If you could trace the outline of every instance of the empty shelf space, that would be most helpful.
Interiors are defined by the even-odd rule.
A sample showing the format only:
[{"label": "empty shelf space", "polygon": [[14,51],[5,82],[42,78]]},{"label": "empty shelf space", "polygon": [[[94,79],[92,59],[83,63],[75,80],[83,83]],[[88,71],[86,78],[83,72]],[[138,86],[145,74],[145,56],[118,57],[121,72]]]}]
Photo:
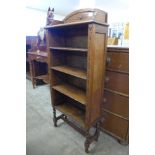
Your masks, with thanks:
[{"label": "empty shelf space", "polygon": [[85,120],[85,112],[82,110],[70,104],[65,103],[55,106],[56,109],[65,114],[69,116],[79,123],[80,125],[84,126],[85,122],[84,124]]},{"label": "empty shelf space", "polygon": [[85,80],[87,79],[86,72],[87,71],[83,70],[73,67],[62,65],[64,66],[59,66],[51,67],[51,69],[61,72],[74,76]]},{"label": "empty shelf space", "polygon": [[63,47],[50,47],[50,49],[57,50],[70,51],[74,51],[87,52],[88,50],[89,49],[81,48],[77,48]]},{"label": "empty shelf space", "polygon": [[84,105],[86,104],[86,95],[85,91],[82,90],[74,86],[73,86],[66,84],[61,84],[59,85],[51,87],[55,90],[56,90],[61,93],[75,100],[76,101],[77,101]]}]

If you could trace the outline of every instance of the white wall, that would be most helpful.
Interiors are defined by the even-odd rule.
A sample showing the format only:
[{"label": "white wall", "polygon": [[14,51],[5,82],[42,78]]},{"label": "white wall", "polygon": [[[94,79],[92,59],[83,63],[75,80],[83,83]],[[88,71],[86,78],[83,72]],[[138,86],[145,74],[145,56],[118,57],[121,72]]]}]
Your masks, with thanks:
[{"label": "white wall", "polygon": [[[26,36],[36,36],[38,31],[39,31],[40,27],[43,27],[47,24],[46,23],[47,12],[34,9],[28,8],[27,7],[25,11],[26,19],[25,17],[26,22],[24,23],[26,23],[25,28],[26,32]],[[58,15],[55,14],[54,17],[55,20],[63,20],[64,18],[64,16]]]},{"label": "white wall", "polygon": [[129,20],[129,4],[128,6],[129,0],[115,0],[117,1],[109,0],[110,1],[106,0],[79,0],[79,4],[76,8],[76,9],[89,8],[96,8],[106,11],[108,14],[108,24],[115,23],[128,22]]}]

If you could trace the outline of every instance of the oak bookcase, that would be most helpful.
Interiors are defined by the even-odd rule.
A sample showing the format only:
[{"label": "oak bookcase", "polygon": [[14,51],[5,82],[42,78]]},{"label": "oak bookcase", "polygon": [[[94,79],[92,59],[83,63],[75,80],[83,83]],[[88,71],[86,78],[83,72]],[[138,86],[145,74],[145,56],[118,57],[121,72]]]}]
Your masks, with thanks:
[{"label": "oak bookcase", "polygon": [[[101,118],[101,109],[104,86],[105,66],[106,62],[107,34],[108,30],[107,17],[107,13],[101,10],[97,9],[83,9],[72,12],[64,19],[61,24],[53,25],[46,26],[47,34],[47,41],[49,62],[49,75],[51,90],[51,96],[53,111],[53,117],[54,125],[57,126],[57,120],[62,119],[78,130],[86,136],[85,147],[85,151],[88,152],[88,149],[91,142],[98,139]],[[95,132],[92,136],[89,132],[91,127],[95,127]],[[62,115],[56,117],[56,110],[60,111]]]}]

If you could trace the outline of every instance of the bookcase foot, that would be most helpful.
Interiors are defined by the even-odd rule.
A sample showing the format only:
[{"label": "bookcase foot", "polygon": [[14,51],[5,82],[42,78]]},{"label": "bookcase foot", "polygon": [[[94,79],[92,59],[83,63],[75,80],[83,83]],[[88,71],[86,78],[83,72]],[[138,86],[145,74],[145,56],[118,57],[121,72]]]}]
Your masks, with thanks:
[{"label": "bookcase foot", "polygon": [[97,141],[98,141],[98,140],[100,133],[100,123],[99,121],[96,125],[96,128],[94,140]]},{"label": "bookcase foot", "polygon": [[85,152],[88,153],[89,153],[89,148],[90,144],[94,141],[98,141],[98,138],[100,134],[100,124],[98,121],[96,124],[96,129],[94,135],[90,135],[89,130],[86,131],[86,139],[84,144],[85,148]]},{"label": "bookcase foot", "polygon": [[89,129],[86,133],[86,139],[84,144],[85,148],[85,152],[88,153],[89,153],[89,149],[88,151],[89,147],[89,146],[91,142],[90,134],[89,133]]},{"label": "bookcase foot", "polygon": [[116,140],[122,145],[126,146],[130,143],[129,142],[128,140],[124,141],[126,140],[118,140],[120,139]]},{"label": "bookcase foot", "polygon": [[54,126],[57,127],[57,119],[56,114],[56,110],[57,109],[53,108],[53,118]]}]

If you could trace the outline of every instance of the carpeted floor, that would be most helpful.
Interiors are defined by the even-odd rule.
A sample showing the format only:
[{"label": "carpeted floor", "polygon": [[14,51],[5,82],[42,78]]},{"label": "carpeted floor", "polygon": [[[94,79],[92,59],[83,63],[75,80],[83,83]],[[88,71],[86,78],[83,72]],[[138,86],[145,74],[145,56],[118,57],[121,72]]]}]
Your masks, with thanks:
[{"label": "carpeted floor", "polygon": [[[27,102],[26,111],[26,129],[27,133],[26,140],[27,145],[26,148],[27,155],[87,155],[84,151],[84,143],[85,139],[81,134],[77,132],[72,128],[68,125],[62,121],[58,121],[58,126],[56,129],[53,125],[53,123],[52,118],[53,114],[51,106],[50,95],[49,85],[42,85],[38,86],[34,89],[32,88],[32,84],[30,80],[26,80],[26,104]],[[98,142],[91,146],[91,150],[89,154],[100,155],[128,155],[129,153],[129,146],[123,146],[118,143],[114,138],[106,134],[101,132]]]}]

